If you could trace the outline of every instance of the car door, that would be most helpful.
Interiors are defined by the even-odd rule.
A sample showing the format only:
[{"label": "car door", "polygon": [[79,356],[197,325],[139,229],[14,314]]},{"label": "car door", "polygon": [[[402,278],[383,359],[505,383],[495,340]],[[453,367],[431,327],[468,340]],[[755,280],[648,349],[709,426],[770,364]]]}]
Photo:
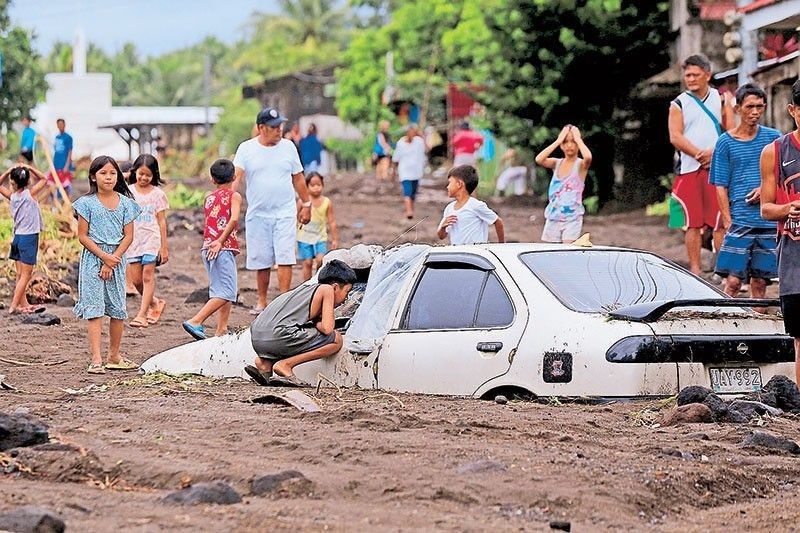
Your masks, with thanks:
[{"label": "car door", "polygon": [[378,384],[381,389],[436,394],[471,395],[484,383],[508,371],[527,322],[528,311],[523,297],[507,270],[493,255],[478,249],[474,253],[452,252],[432,252],[416,280],[415,285],[382,346],[378,358]]}]

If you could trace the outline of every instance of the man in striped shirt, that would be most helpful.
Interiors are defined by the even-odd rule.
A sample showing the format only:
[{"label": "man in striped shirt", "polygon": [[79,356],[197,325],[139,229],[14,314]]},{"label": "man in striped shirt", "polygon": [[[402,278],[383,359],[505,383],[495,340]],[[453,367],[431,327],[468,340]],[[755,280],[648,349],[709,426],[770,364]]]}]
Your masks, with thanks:
[{"label": "man in striped shirt", "polygon": [[760,212],[760,155],[763,148],[776,140],[781,135],[779,131],[758,124],[766,108],[766,93],[759,87],[752,84],[745,84],[736,91],[734,112],[741,118],[739,125],[720,136],[715,145],[710,174],[710,183],[716,186],[722,225],[726,232],[718,256],[715,270],[717,274],[726,278],[725,292],[731,296],[737,295],[743,283],[749,283],[752,298],[764,298],[769,279],[777,277],[777,265],[775,231],[774,223],[763,219]]}]

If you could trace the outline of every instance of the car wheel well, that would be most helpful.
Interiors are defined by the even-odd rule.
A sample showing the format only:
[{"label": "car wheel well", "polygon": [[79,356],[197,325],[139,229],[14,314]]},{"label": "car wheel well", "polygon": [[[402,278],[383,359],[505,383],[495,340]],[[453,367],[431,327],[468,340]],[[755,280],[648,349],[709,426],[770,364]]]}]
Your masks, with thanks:
[{"label": "car wheel well", "polygon": [[505,385],[493,388],[481,395],[480,399],[485,400],[493,400],[500,395],[504,396],[510,400],[516,400],[531,401],[537,399],[537,395],[523,387],[510,385]]}]

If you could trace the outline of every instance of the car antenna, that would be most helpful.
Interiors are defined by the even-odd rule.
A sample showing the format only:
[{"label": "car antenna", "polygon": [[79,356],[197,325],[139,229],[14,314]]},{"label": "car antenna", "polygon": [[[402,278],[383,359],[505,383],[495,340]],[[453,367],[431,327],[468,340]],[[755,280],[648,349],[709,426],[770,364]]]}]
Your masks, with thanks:
[{"label": "car antenna", "polygon": [[396,236],[385,248],[387,249],[391,247],[394,243],[404,235],[414,229],[420,224],[429,218],[429,216],[425,216],[420,220],[416,223],[406,229]]}]

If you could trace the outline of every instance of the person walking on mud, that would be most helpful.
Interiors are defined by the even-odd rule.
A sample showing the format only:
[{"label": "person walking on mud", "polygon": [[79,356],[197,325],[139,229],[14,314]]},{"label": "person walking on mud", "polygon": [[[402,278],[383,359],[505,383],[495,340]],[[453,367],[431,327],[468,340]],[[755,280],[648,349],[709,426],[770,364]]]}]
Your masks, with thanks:
[{"label": "person walking on mud", "polygon": [[786,333],[794,338],[796,383],[800,383],[800,186],[797,182],[797,176],[800,176],[800,79],[792,85],[792,102],[788,106],[788,112],[795,122],[796,128],[765,147],[760,157],[761,189],[761,214],[766,220],[778,221],[778,270],[780,282],[779,288],[781,307]]},{"label": "person walking on mud", "polygon": [[[266,306],[271,267],[277,263],[279,292],[286,293],[291,285],[292,267],[296,262],[296,223],[307,224],[311,216],[311,202],[298,152],[292,141],[282,138],[282,126],[288,120],[277,109],[268,107],[259,112],[256,118],[257,136],[241,143],[237,149],[233,162],[236,170],[233,190],[237,191],[242,177],[245,181],[245,193],[248,203],[245,220],[246,230],[246,269],[257,271],[258,302],[250,314],[258,315]],[[295,193],[300,197],[300,203],[296,204]]]},{"label": "person walking on mud", "polygon": [[378,182],[384,182],[390,179],[391,158],[393,149],[389,133],[390,123],[383,119],[379,124],[379,130],[376,135],[372,156],[376,171],[376,178]]},{"label": "person walking on mud", "polygon": [[697,275],[701,274],[700,255],[702,240],[701,232],[705,227],[713,232],[715,250],[719,252],[724,232],[720,224],[719,209],[715,187],[709,183],[709,169],[716,141],[724,131],[733,127],[733,113],[728,98],[709,85],[711,77],[711,65],[706,57],[700,54],[691,56],[683,62],[683,78],[687,90],[676,97],[670,104],[668,122],[670,141],[679,154],[672,194],[683,210],[683,220],[680,224],[673,221],[671,227],[682,226],[685,232],[685,242],[690,270]]},{"label": "person walking on mud", "polygon": [[745,84],[735,92],[736,103],[734,110],[740,119],[739,125],[720,136],[716,144],[710,172],[710,182],[716,186],[722,226],[726,232],[717,259],[715,272],[726,279],[725,292],[732,297],[738,295],[743,283],[749,283],[752,298],[764,298],[769,280],[777,276],[776,242],[774,224],[761,217],[759,204],[761,178],[759,168],[759,157],[764,147],[772,143],[781,135],[779,131],[758,124],[766,108],[766,94],[761,88],[751,84]]}]

